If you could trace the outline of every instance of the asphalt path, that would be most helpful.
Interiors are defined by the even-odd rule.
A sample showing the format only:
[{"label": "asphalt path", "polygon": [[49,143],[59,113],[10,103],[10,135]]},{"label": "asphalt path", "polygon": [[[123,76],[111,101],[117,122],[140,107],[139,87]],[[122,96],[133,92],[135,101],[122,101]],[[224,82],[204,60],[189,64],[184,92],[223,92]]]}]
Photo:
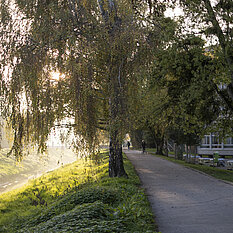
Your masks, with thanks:
[{"label": "asphalt path", "polygon": [[123,150],[134,166],[142,182],[142,186],[146,191],[160,231],[163,233],[233,233],[233,185],[229,184],[180,165],[152,155],[133,150]]}]

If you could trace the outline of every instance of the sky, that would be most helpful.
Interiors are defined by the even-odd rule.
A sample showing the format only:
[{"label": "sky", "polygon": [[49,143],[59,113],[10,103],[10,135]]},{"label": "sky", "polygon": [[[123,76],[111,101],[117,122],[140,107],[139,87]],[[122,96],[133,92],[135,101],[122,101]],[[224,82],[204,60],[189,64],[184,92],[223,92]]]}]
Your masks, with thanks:
[{"label": "sky", "polygon": [[165,16],[168,17],[174,18],[179,16],[183,15],[183,12],[181,8],[177,7],[174,9],[172,9],[170,8],[165,11]]}]

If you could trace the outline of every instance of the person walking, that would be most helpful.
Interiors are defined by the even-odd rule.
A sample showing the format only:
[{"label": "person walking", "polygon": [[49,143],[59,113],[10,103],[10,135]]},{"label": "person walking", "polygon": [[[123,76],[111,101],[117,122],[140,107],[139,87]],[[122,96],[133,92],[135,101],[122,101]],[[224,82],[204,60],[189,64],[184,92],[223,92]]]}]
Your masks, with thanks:
[{"label": "person walking", "polygon": [[144,140],[142,140],[142,153],[146,152],[145,151],[146,144]]},{"label": "person walking", "polygon": [[128,150],[130,149],[130,142],[129,141],[127,142]]}]

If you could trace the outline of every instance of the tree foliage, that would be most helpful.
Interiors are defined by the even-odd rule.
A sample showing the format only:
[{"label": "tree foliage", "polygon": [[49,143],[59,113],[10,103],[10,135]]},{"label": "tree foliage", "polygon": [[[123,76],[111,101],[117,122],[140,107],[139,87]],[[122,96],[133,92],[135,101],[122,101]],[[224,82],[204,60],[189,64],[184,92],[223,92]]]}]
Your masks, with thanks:
[{"label": "tree foliage", "polygon": [[[74,145],[79,149],[85,148],[93,153],[98,146],[98,135],[100,130],[108,130],[110,138],[110,159],[114,168],[110,168],[111,176],[120,176],[124,174],[121,150],[121,144],[128,124],[127,115],[127,99],[134,73],[147,61],[148,41],[147,43],[148,24],[143,24],[147,14],[147,2],[140,4],[141,15],[135,13],[139,6],[134,5],[131,1],[95,0],[87,1],[83,0],[27,1],[17,0],[13,3],[7,0],[1,2],[1,47],[2,51],[1,58],[1,95],[8,105],[2,112],[2,116],[11,124],[14,134],[14,143],[11,151],[20,159],[23,155],[23,146],[36,143],[38,150],[42,152],[46,150],[46,141],[51,129],[64,126],[76,135]],[[61,74],[59,80],[53,80],[52,72],[57,72]],[[145,62],[141,62],[143,58]]]},{"label": "tree foliage", "polygon": [[[1,48],[0,65],[1,73],[0,80],[1,114],[12,126],[14,137],[12,151],[19,159],[23,154],[23,146],[37,144],[39,151],[46,151],[46,141],[51,130],[57,127],[65,127],[76,135],[74,142],[75,147],[95,151],[99,143],[99,134],[101,130],[109,131],[110,145],[110,176],[119,176],[124,175],[121,146],[126,131],[146,128],[153,132],[156,144],[162,146],[164,139],[169,137],[169,132],[181,131],[187,135],[203,135],[208,127],[221,120],[221,127],[227,125],[227,120],[232,113],[233,88],[232,65],[232,1],[217,1],[197,0],[193,1],[125,0],[17,0],[2,0],[0,8]],[[177,4],[185,11],[180,21],[165,17],[166,8],[174,8]],[[60,77],[57,81],[52,77],[53,72],[60,72]],[[208,47],[204,41],[208,41]]]},{"label": "tree foliage", "polygon": [[[208,0],[186,1],[179,1],[185,12],[185,16],[190,18],[192,24],[193,30],[200,35],[208,40],[209,47],[212,52],[214,51],[214,55],[219,59],[219,63],[221,63],[223,68],[222,72],[227,79],[228,80],[223,83],[227,86],[223,89],[219,89],[219,84],[216,88],[219,95],[224,101],[228,107],[232,112],[232,96],[233,68],[233,57],[232,53],[233,49],[232,45],[233,33],[233,16],[232,12],[233,6],[232,1],[212,1]],[[217,84],[222,83],[221,76],[220,74],[220,79],[216,79]]]},{"label": "tree foliage", "polygon": [[[231,57],[231,50],[226,49],[232,46],[232,34],[231,36],[232,19],[224,16],[232,14],[227,9],[222,6],[227,2],[222,3],[221,13],[217,12],[220,3],[215,6],[210,5],[218,20],[218,25],[222,31],[222,36],[216,30],[212,30],[213,26],[217,27],[213,22],[213,16],[206,1],[179,1],[180,6],[185,11],[180,21],[175,22],[166,17],[163,22],[167,23],[160,34],[158,45],[153,51],[152,64],[151,62],[148,72],[144,76],[144,84],[146,79],[146,85],[144,85],[144,94],[140,96],[144,101],[139,102],[142,106],[140,112],[138,120],[135,120],[137,127],[142,129],[146,127],[152,130],[154,134],[154,138],[158,138],[156,145],[160,140],[162,145],[165,138],[170,138],[179,144],[185,143],[189,145],[198,143],[201,136],[210,131],[219,132],[221,131],[222,135],[227,135],[231,129],[232,102],[229,91],[231,80],[231,65],[227,57]],[[221,36],[224,37],[225,48],[221,43]],[[161,93],[163,93],[163,97],[161,100]]]}]

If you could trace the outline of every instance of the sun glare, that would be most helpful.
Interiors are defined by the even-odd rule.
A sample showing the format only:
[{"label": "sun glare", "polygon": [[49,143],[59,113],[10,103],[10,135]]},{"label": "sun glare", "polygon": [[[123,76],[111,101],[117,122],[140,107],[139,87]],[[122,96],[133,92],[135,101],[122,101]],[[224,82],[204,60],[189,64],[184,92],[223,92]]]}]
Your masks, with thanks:
[{"label": "sun glare", "polygon": [[57,72],[51,72],[50,74],[51,80],[58,81],[59,81],[61,77],[61,73]]},{"label": "sun glare", "polygon": [[175,9],[168,8],[165,12],[165,16],[168,17],[174,18],[177,17],[182,16],[184,13],[182,9],[178,7],[175,7]]}]

